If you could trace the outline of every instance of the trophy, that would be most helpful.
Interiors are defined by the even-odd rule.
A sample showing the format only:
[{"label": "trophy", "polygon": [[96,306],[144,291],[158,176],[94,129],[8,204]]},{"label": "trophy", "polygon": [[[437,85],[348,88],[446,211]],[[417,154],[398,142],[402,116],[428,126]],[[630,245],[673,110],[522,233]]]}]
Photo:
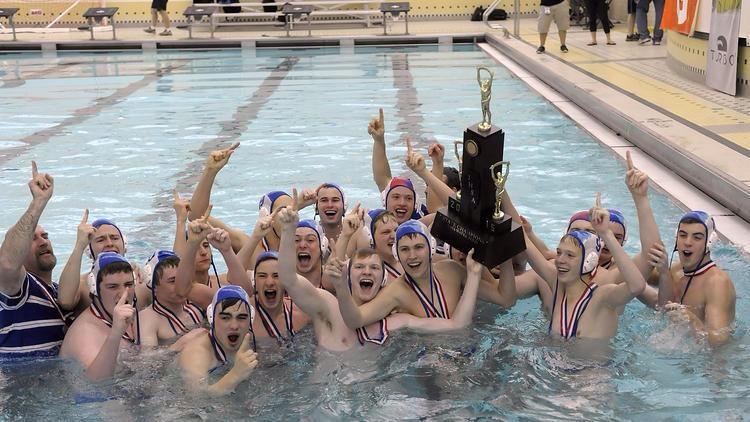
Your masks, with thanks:
[{"label": "trophy", "polygon": [[[465,130],[462,143],[463,150],[459,157],[458,141],[453,147],[460,165],[461,179],[461,191],[457,198],[449,198],[448,206],[438,211],[431,229],[432,235],[466,254],[473,247],[475,260],[490,268],[494,267],[525,250],[525,241],[522,228],[501,210],[501,200],[509,174],[510,163],[503,160],[504,132],[498,127],[492,125],[490,108],[491,90],[493,74],[489,69],[480,66],[477,70],[477,79],[480,87],[483,118],[481,122],[471,126]],[[488,79],[481,80],[483,70],[490,75]]]}]

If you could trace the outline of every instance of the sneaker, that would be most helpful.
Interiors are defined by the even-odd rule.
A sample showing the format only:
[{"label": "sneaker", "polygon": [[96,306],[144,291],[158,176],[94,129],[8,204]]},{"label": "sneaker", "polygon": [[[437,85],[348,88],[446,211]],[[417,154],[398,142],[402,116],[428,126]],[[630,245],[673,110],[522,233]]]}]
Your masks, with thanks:
[{"label": "sneaker", "polygon": [[652,38],[649,36],[644,37],[646,38],[641,38],[639,42],[640,45],[644,45],[652,42]]},{"label": "sneaker", "polygon": [[171,36],[172,34],[171,30],[167,29],[166,29],[158,34],[161,36]]},{"label": "sneaker", "polygon": [[653,39],[653,45],[660,45],[661,43],[661,39]]},{"label": "sneaker", "polygon": [[545,52],[545,47],[543,46],[539,46],[536,51],[537,54],[540,54]]},{"label": "sneaker", "polygon": [[144,29],[143,28],[144,32],[149,33],[155,33],[156,31],[156,29],[152,27],[149,27]]},{"label": "sneaker", "polygon": [[626,41],[629,42],[638,41],[639,39],[639,34],[630,34],[626,36]]},{"label": "sneaker", "polygon": [[560,48],[561,52],[566,53],[569,51],[566,45],[565,46],[564,44],[560,46]]}]

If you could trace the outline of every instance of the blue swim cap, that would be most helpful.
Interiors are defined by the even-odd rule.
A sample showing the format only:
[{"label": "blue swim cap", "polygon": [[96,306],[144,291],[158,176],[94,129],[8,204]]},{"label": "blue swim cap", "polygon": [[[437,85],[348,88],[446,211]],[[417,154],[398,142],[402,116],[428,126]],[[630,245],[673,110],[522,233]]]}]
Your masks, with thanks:
[{"label": "blue swim cap", "polygon": [[[701,223],[706,230],[706,242],[705,253],[710,252],[711,248],[718,240],[718,236],[715,230],[715,222],[712,216],[706,212],[697,210],[693,211],[690,211],[684,214],[680,219],[678,226],[688,220],[695,220]],[[675,241],[675,250],[677,250],[677,246]]]},{"label": "blue swim cap", "polygon": [[624,235],[622,244],[624,244],[627,239],[627,230],[625,222],[625,218],[623,214],[619,209],[608,209],[610,216],[610,221],[618,224],[622,226]]},{"label": "blue swim cap", "polygon": [[380,208],[376,208],[368,211],[364,216],[363,220],[365,227],[368,231],[367,232],[369,239],[370,246],[373,247],[375,246],[374,235],[374,223],[379,216],[387,210]]},{"label": "blue swim cap", "polygon": [[581,276],[592,273],[595,271],[598,266],[599,257],[602,247],[601,239],[596,235],[586,231],[580,230],[575,230],[565,235],[574,238],[580,247],[582,252],[582,259],[580,268]]},{"label": "blue swim cap", "polygon": [[322,228],[318,222],[308,219],[300,220],[297,225],[297,228],[308,228],[313,230],[317,236],[320,249],[321,256],[321,260],[324,261],[328,252],[328,239],[324,234]]},{"label": "blue swim cap", "polygon": [[145,274],[149,277],[146,281],[146,285],[150,287],[153,291],[154,287],[153,281],[155,277],[157,268],[158,268],[162,261],[168,258],[172,258],[173,257],[179,259],[179,258],[173,251],[165,250],[156,250],[149,259],[144,268]]},{"label": "blue swim cap", "polygon": [[216,305],[225,300],[235,298],[240,300],[248,307],[251,319],[251,328],[252,326],[252,320],[254,320],[255,313],[254,308],[250,305],[248,296],[244,289],[235,285],[228,285],[217,290],[211,303],[207,309],[207,317],[212,330],[215,319]]},{"label": "blue swim cap", "polygon": [[[127,241],[123,234],[121,230],[113,221],[106,218],[100,218],[95,220],[90,224],[96,229],[100,228],[103,225],[109,225],[115,228],[119,234],[123,242],[124,247],[127,248]],[[95,259],[94,255],[93,248],[89,242],[89,251],[91,259]],[[125,253],[125,251],[122,252]]]},{"label": "blue swim cap", "polygon": [[90,277],[88,281],[90,292],[99,297],[99,283],[97,281],[99,272],[106,267],[114,263],[121,262],[130,265],[130,263],[122,256],[114,252],[101,252],[98,256],[93,267],[92,272],[93,277]]},{"label": "blue swim cap", "polygon": [[264,195],[261,199],[259,203],[259,209],[264,209],[264,207],[270,216],[274,210],[274,204],[280,197],[284,196],[291,197],[286,192],[280,191],[273,191]]},{"label": "blue swim cap", "polygon": [[427,245],[430,250],[430,260],[434,253],[435,243],[431,238],[427,228],[423,223],[418,220],[408,220],[397,227],[393,249],[393,254],[400,261],[397,251],[397,247],[400,240],[403,237],[410,234],[418,234],[425,238]]},{"label": "blue swim cap", "polygon": [[257,268],[262,262],[269,260],[278,260],[279,259],[277,251],[265,251],[261,253],[260,253],[256,259],[253,272],[253,279],[254,279]]}]

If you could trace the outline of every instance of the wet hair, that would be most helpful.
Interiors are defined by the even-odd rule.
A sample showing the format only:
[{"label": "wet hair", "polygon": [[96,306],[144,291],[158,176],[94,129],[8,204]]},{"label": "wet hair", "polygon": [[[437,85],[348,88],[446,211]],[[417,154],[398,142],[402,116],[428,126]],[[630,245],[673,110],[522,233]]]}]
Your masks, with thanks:
[{"label": "wet hair", "polygon": [[[384,211],[380,213],[379,213],[373,221],[372,223],[372,227],[376,230],[377,230],[377,225],[382,222],[386,222],[386,219],[392,219],[396,222],[396,218],[394,214],[390,211]],[[374,233],[371,234],[374,236]]]},{"label": "wet hair", "polygon": [[239,302],[241,302],[240,298],[236,297],[231,297],[226,299],[225,299],[220,302],[220,307],[219,312],[221,312],[228,308],[229,308],[235,305]]},{"label": "wet hair", "polygon": [[104,277],[108,275],[122,273],[132,273],[133,271],[132,266],[127,262],[118,261],[110,264],[101,269],[97,274],[96,282],[97,286],[101,283]]},{"label": "wet hair", "polygon": [[566,234],[561,238],[560,243],[565,243],[575,247],[578,251],[581,251],[581,246],[578,240],[574,237],[569,234]]},{"label": "wet hair", "polygon": [[171,256],[166,258],[165,258],[159,262],[154,272],[154,275],[152,281],[153,285],[155,286],[159,284],[159,282],[163,276],[165,268],[169,268],[178,267],[180,260],[180,258],[176,256]]},{"label": "wet hair", "polygon": [[453,167],[443,167],[443,174],[446,179],[446,184],[452,189],[457,191],[461,191],[461,180],[459,171]]}]

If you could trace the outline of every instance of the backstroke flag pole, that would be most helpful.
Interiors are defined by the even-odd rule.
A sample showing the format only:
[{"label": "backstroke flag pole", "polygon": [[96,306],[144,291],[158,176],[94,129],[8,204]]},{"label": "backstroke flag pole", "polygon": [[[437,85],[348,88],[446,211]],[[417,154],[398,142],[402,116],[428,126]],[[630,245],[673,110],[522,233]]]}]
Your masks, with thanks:
[{"label": "backstroke flag pole", "polygon": [[731,95],[736,96],[738,49],[738,42],[740,22],[740,12],[741,0],[713,0],[709,39],[709,53],[707,57],[707,63],[706,82],[707,86]]}]

